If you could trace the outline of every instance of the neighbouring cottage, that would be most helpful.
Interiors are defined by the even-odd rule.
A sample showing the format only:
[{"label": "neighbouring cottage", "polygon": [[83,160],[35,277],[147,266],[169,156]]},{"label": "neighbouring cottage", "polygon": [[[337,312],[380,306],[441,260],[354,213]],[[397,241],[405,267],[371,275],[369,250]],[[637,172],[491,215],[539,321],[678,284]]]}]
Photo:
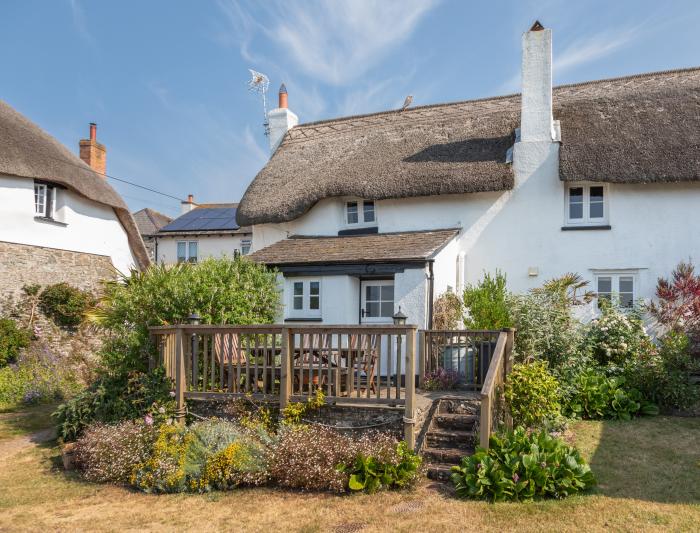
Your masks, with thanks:
[{"label": "neighbouring cottage", "polygon": [[80,159],[67,148],[4,102],[0,101],[0,253],[0,296],[16,296],[25,284],[48,284],[63,282],[85,289],[96,289],[102,279],[117,277],[118,273],[128,274],[132,268],[146,268],[149,263],[149,258],[133,218],[121,197],[106,181],[106,148],[96,140],[96,125],[91,123],[89,139],[79,141]]},{"label": "neighbouring cottage", "polygon": [[232,257],[249,254],[252,243],[252,228],[239,226],[236,221],[237,203],[203,204],[196,204],[191,193],[187,200],[182,202],[182,215],[164,226],[154,235],[154,258],[157,263],[170,264],[185,262],[195,263],[207,257]]},{"label": "neighbouring cottage", "polygon": [[156,253],[156,234],[160,229],[171,222],[172,218],[153,209],[149,208],[145,208],[133,213],[133,217],[148,253],[151,261],[155,261]]},{"label": "neighbouring cottage", "polygon": [[237,213],[238,224],[254,226],[254,259],[280,269],[284,290],[283,320],[337,324],[388,322],[400,306],[410,322],[426,329],[432,325],[432,303],[437,294],[479,281],[484,272],[505,271],[511,290],[522,292],[569,271],[582,274],[602,298],[617,294],[623,305],[653,297],[657,277],[668,275],[679,260],[693,256],[700,247],[700,182],[700,67],[552,87],[552,32],[537,24],[522,36],[522,94],[426,106],[298,125],[297,117],[287,107],[287,91],[281,91],[279,108],[270,112],[272,157],[246,191]]}]

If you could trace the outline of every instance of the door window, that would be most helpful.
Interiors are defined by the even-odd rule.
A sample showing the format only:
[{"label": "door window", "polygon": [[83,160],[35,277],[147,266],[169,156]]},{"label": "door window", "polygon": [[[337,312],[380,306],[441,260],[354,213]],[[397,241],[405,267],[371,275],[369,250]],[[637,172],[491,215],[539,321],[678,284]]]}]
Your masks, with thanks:
[{"label": "door window", "polygon": [[361,317],[363,322],[390,322],[394,313],[394,281],[366,281],[362,282],[362,302]]}]

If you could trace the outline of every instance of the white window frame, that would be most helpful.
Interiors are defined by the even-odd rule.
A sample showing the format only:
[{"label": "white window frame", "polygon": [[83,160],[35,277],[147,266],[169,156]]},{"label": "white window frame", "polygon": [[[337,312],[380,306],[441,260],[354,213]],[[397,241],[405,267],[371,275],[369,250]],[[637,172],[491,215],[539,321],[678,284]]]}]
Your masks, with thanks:
[{"label": "white window frame", "polygon": [[[382,280],[361,280],[361,323],[392,323],[393,319],[394,309],[396,304],[395,281],[393,280],[386,279]],[[380,287],[380,298],[378,301],[380,304],[380,315],[381,313],[381,304],[386,302],[389,300],[381,300],[381,287],[388,286],[393,287],[392,306],[392,312],[390,316],[369,317],[366,312],[367,306],[366,287],[376,286]]]},{"label": "white window frame", "polygon": [[240,251],[241,255],[248,255],[252,246],[252,241],[249,239],[243,239],[241,242],[241,246]]},{"label": "white window frame", "polygon": [[[199,258],[199,241],[195,240],[194,241],[190,240],[186,241],[178,240],[176,243],[176,259],[177,263],[187,262],[188,263],[197,263]],[[184,244],[185,248],[185,256],[184,260],[180,260],[179,248],[180,244]],[[196,255],[192,256],[191,253],[191,247],[194,243],[197,249]]]},{"label": "white window frame", "polygon": [[[371,227],[377,225],[377,204],[375,200],[352,199],[347,199],[343,204],[343,213],[345,225],[349,227]],[[355,203],[357,206],[357,215],[358,219],[356,223],[349,220],[349,215],[348,208],[350,203]],[[373,220],[367,221],[365,219],[365,204],[373,204]]]},{"label": "white window frame", "polygon": [[[569,182],[565,184],[565,193],[564,218],[566,226],[597,226],[609,224],[609,205],[610,189],[606,183],[598,182]],[[590,217],[590,191],[591,187],[603,187],[603,217]],[[583,217],[579,219],[570,217],[570,192],[572,188],[583,188]]]},{"label": "white window frame", "polygon": [[[35,216],[48,219],[53,219],[56,211],[56,187],[53,186],[46,183],[34,182],[34,210]],[[37,210],[37,190],[43,190],[43,204],[41,210]],[[46,201],[48,197],[49,201]]]},{"label": "white window frame", "polygon": [[[596,295],[599,295],[599,282],[600,278],[611,278],[611,289],[610,296],[613,300],[616,294],[619,299],[620,289],[620,278],[631,278],[632,282],[632,299],[631,306],[622,308],[625,309],[632,309],[637,301],[638,299],[638,270],[623,270],[598,270],[594,271],[594,284]],[[598,297],[598,302],[600,302],[600,297]]]},{"label": "white window frame", "polygon": [[[288,318],[316,318],[321,317],[322,313],[323,299],[323,291],[321,279],[317,278],[292,277],[288,279],[287,289],[288,294],[287,298]],[[295,309],[295,302],[298,296],[295,293],[296,284],[301,284],[302,288],[302,294],[300,295],[302,306],[300,309]],[[318,301],[318,309],[311,309],[312,297],[317,297]],[[312,284],[318,284],[318,295],[311,295]]]}]

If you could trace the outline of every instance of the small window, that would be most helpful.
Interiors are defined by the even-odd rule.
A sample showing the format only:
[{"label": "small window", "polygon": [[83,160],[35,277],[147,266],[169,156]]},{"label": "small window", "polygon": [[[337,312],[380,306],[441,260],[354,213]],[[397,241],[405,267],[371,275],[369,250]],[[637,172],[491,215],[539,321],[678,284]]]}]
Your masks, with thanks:
[{"label": "small window", "polygon": [[345,211],[346,223],[349,225],[365,225],[374,224],[376,220],[375,201],[365,200],[363,201],[350,201],[345,203]]},{"label": "small window", "polygon": [[566,193],[566,220],[568,225],[590,225],[603,224],[607,223],[608,218],[607,209],[607,187],[604,185],[575,185],[577,186],[568,187]]},{"label": "small window", "polygon": [[597,291],[599,302],[604,299],[610,301],[614,301],[624,308],[633,308],[636,297],[635,275],[630,273],[604,273],[597,276],[596,281]]},{"label": "small window", "polygon": [[177,241],[177,259],[178,263],[185,262],[196,263],[198,259],[198,241]]},{"label": "small window", "polygon": [[319,280],[296,280],[291,285],[291,310],[290,314],[298,318],[306,316],[316,316],[320,315],[321,309],[321,285]]},{"label": "small window", "polygon": [[241,243],[241,254],[243,255],[247,255],[250,253],[251,245],[251,241],[249,240],[243,240]]},{"label": "small window", "polygon": [[47,218],[52,218],[55,210],[55,187],[53,187],[44,183],[34,183],[35,216]]}]

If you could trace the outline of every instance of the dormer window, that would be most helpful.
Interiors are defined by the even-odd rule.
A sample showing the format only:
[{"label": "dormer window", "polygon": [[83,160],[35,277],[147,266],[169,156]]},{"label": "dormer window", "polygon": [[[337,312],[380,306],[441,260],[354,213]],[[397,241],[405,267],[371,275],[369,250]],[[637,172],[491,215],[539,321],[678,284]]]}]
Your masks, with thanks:
[{"label": "dormer window", "polygon": [[365,225],[374,224],[376,221],[375,205],[374,201],[368,200],[356,200],[346,202],[345,207],[345,216],[347,225]]},{"label": "dormer window", "polygon": [[55,211],[55,198],[56,196],[54,187],[44,183],[34,182],[34,189],[35,211],[35,216],[45,218],[52,218]]}]

